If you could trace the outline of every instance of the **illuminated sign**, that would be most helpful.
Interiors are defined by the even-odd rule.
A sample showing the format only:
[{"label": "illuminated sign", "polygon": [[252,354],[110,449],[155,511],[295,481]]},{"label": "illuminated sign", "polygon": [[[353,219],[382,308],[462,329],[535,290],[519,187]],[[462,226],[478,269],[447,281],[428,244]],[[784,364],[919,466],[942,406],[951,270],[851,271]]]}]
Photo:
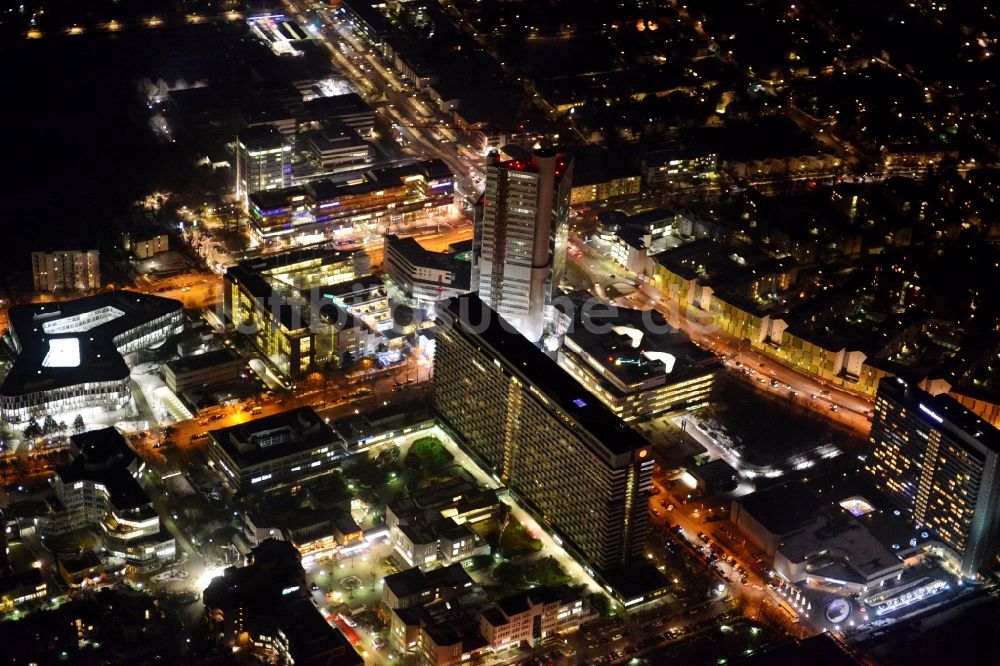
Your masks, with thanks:
[{"label": "illuminated sign", "polygon": [[839,624],[848,618],[852,609],[850,602],[847,599],[839,598],[832,601],[827,607],[825,613],[826,619],[833,624]]},{"label": "illuminated sign", "polygon": [[938,415],[933,411],[924,405],[925,404],[919,403],[919,409],[928,415],[939,423],[943,423],[943,418]]},{"label": "illuminated sign", "polygon": [[577,398],[572,401],[575,406],[582,408],[587,406],[587,404],[584,400]]},{"label": "illuminated sign", "polygon": [[286,596],[287,595],[295,592],[299,590],[300,586],[296,585],[296,586],[287,587],[282,590],[282,596]]}]

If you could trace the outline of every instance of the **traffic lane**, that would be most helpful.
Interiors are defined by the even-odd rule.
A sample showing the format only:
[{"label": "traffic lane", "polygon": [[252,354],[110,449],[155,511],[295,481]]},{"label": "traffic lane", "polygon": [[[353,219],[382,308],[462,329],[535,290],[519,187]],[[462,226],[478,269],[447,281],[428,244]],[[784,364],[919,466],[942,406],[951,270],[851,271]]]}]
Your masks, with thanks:
[{"label": "traffic lane", "polygon": [[[741,568],[739,577],[735,580],[730,578],[726,581],[735,593],[749,602],[746,606],[748,611],[754,605],[770,603],[779,607],[785,602],[770,586],[762,574],[761,565],[751,559],[747,554],[739,553],[717,534],[723,528],[728,529],[724,521],[706,521],[685,511],[685,508],[694,508],[694,502],[686,503],[675,495],[671,489],[660,480],[654,478],[654,483],[674,505],[674,509],[669,513],[671,519],[684,530],[680,536],[682,541],[697,551],[702,551],[703,543],[708,543],[714,546],[727,558],[731,557]],[[798,635],[804,628],[782,615],[784,630],[791,635]],[[698,537],[699,532],[707,537],[707,542],[702,542]],[[744,575],[747,583],[741,582]],[[730,567],[735,570],[735,564]]]}]

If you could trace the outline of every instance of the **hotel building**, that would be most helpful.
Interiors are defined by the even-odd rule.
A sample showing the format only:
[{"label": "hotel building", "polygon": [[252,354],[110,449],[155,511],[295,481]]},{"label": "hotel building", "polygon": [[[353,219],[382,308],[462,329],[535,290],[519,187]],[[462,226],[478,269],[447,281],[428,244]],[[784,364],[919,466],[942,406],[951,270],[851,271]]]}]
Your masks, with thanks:
[{"label": "hotel building", "polygon": [[546,150],[540,150],[521,159],[501,161],[496,156],[486,169],[486,183],[481,213],[474,234],[472,288],[488,306],[510,322],[520,332],[534,343],[542,337],[545,320],[545,308],[555,296],[565,268],[573,161],[567,154]]},{"label": "hotel building", "polygon": [[470,294],[438,304],[440,324],[436,348],[433,403],[443,425],[452,430],[471,456],[511,490],[560,544],[601,572],[622,567],[641,554],[648,522],[648,499],[652,481],[653,463],[650,444],[587,392],[545,354],[512,329],[476,295]]},{"label": "hotel building", "polygon": [[899,378],[886,378],[881,381],[877,395],[870,438],[872,449],[865,466],[880,491],[916,523],[930,530],[957,555],[963,575],[975,576],[980,567],[994,564],[1000,520],[1000,432],[946,395],[933,396]]},{"label": "hotel building", "polygon": [[6,336],[9,345],[18,355],[0,387],[0,418],[9,423],[23,423],[33,417],[84,410],[90,408],[120,409],[131,401],[130,370],[123,356],[157,345],[182,332],[184,319],[182,302],[134,292],[116,291],[64,302],[16,305],[9,309],[10,326]]}]

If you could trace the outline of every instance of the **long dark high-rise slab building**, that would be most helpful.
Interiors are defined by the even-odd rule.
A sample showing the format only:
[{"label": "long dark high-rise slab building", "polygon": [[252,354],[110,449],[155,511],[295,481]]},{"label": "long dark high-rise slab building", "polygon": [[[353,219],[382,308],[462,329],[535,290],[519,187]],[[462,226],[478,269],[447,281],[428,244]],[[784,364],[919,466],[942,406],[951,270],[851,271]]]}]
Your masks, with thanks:
[{"label": "long dark high-rise slab building", "polygon": [[648,522],[648,499],[652,481],[653,463],[650,444],[593,397],[551,359],[517,332],[473,293],[444,301],[438,307],[440,322],[435,354],[434,403],[442,422],[456,433],[466,450],[527,505],[562,544],[599,571],[610,571],[641,555]]},{"label": "long dark high-rise slab building", "polygon": [[972,576],[995,555],[1000,524],[1000,432],[947,395],[934,396],[899,378],[887,378],[880,381],[870,438],[873,449],[865,466],[879,489],[917,523],[931,529],[960,558],[962,574]]}]

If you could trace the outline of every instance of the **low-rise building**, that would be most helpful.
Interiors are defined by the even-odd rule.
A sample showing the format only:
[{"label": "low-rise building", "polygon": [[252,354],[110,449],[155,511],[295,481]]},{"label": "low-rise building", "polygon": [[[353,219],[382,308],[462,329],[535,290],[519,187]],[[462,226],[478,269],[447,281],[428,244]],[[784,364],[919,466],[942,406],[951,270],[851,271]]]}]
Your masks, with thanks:
[{"label": "low-rise building", "polygon": [[310,406],[295,409],[209,432],[208,454],[209,464],[223,480],[237,490],[259,492],[296,484],[329,473],[337,468],[347,452],[341,440],[325,421]]},{"label": "low-rise building", "polygon": [[466,255],[453,252],[432,252],[423,248],[414,238],[386,235],[385,240],[385,250],[383,268],[392,286],[396,288],[406,300],[427,303],[434,302],[468,292],[470,287],[471,264]]},{"label": "low-rise building", "polygon": [[168,388],[176,394],[193,387],[235,381],[239,378],[244,366],[244,361],[236,351],[228,347],[174,360],[164,364],[164,378]]},{"label": "low-rise building", "polygon": [[555,587],[539,586],[526,593],[518,593],[501,599],[497,603],[482,610],[480,614],[480,633],[494,651],[499,652],[525,643],[534,647],[558,634],[576,630],[584,623],[594,618],[581,596],[566,585]]},{"label": "low-rise building", "polygon": [[465,523],[460,523],[452,518],[440,518],[432,522],[424,522],[417,520],[396,521],[389,531],[389,538],[397,553],[410,565],[426,569],[439,564],[448,565],[478,555],[490,554],[490,546]]},{"label": "low-rise building", "polygon": [[385,577],[383,582],[382,603],[386,609],[391,610],[430,603],[439,599],[448,600],[455,599],[471,591],[474,584],[462,566],[458,563],[424,572],[417,566]]},{"label": "low-rise building", "polygon": [[310,598],[300,555],[290,543],[268,539],[253,548],[247,558],[246,567],[228,567],[222,575],[213,579],[203,593],[207,621],[234,645],[243,637],[260,656],[291,664],[343,664],[347,666],[360,666],[364,662],[346,638],[325,619]]},{"label": "low-rise building", "polygon": [[106,428],[72,436],[71,441],[78,455],[70,465],[57,469],[53,485],[54,494],[63,508],[54,515],[39,517],[36,523],[42,535],[53,535],[84,527],[92,527],[100,530],[105,546],[112,555],[122,558],[134,569],[142,571],[152,570],[173,559],[175,554],[174,538],[163,528],[151,499],[137,481],[146,467],[115,428]]},{"label": "low-rise building", "polygon": [[48,591],[48,586],[39,568],[33,567],[23,572],[0,575],[0,612],[8,612],[29,602],[46,598]]},{"label": "low-rise building", "polygon": [[300,138],[308,149],[313,160],[320,169],[329,172],[343,171],[358,168],[372,161],[371,146],[359,136],[355,130],[345,125],[332,124],[328,127],[303,133]]}]

